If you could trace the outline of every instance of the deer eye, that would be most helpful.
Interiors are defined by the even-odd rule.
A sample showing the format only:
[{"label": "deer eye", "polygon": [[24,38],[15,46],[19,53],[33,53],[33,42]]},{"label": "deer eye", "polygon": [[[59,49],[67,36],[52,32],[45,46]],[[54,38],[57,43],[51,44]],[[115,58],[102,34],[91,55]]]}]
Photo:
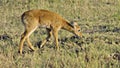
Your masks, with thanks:
[{"label": "deer eye", "polygon": [[81,30],[78,30],[79,33]]}]

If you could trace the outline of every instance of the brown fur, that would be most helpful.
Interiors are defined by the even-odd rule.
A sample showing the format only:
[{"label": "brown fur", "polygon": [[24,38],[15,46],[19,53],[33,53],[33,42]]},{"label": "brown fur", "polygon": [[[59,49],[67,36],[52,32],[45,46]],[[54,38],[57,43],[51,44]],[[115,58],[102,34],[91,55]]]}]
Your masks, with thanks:
[{"label": "brown fur", "polygon": [[49,39],[53,34],[54,39],[55,37],[55,42],[57,49],[59,49],[58,42],[58,32],[60,29],[64,29],[73,33],[79,36],[81,36],[83,35],[79,32],[80,28],[77,24],[78,23],[75,23],[72,25],[69,23],[58,14],[55,13],[47,10],[32,10],[24,12],[22,16],[21,17],[23,25],[24,23],[25,28],[25,32],[22,34],[19,46],[21,46],[18,48],[20,48],[19,50],[22,55],[23,42],[24,43],[26,39],[27,42],[29,47],[33,50],[35,50],[31,43],[29,39],[30,34],[38,27],[42,27],[46,28],[46,29],[48,33],[48,35],[46,39],[44,40],[43,41],[41,45],[41,47],[45,44],[48,39],[49,41]]}]

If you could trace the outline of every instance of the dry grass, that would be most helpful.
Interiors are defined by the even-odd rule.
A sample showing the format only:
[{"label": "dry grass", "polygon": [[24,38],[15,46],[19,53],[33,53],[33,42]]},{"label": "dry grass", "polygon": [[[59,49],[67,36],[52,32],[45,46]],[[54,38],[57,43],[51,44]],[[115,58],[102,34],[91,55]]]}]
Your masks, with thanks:
[{"label": "dry grass", "polygon": [[[118,0],[15,0],[17,1],[11,0],[3,0],[1,1],[0,2],[0,24],[0,68],[119,68],[120,66],[120,15],[120,10],[119,5],[120,7],[120,1]],[[45,38],[46,34],[44,29],[37,29],[31,36],[31,41],[36,49],[38,49],[34,52],[31,52],[27,46],[26,45],[28,44],[25,44],[24,49],[25,54],[21,55],[19,55],[18,50],[18,46],[20,38],[20,36],[22,33],[24,29],[20,19],[21,14],[25,11],[31,9],[45,9],[53,11],[58,13],[64,17],[66,19],[70,21],[76,20],[79,24],[81,27],[84,37],[80,39],[74,38],[73,34],[70,33],[63,30],[62,29],[59,33],[59,41],[60,49],[62,49],[58,52],[56,52],[54,48],[54,44],[50,42],[46,44],[47,45],[40,49],[37,46],[41,40]]]}]

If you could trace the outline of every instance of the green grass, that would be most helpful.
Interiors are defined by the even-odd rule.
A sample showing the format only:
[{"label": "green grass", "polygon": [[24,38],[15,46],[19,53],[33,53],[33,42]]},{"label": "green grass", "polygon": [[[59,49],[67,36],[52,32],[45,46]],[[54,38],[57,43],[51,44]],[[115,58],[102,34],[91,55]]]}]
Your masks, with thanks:
[{"label": "green grass", "polygon": [[[120,68],[120,1],[118,0],[15,0],[17,1],[11,0],[4,0],[0,1],[0,53],[0,68]],[[59,40],[60,51],[57,51],[54,49],[55,47],[54,43],[50,42],[46,43],[44,47],[39,49],[37,46],[39,42],[45,38],[46,34],[44,29],[40,29],[38,28],[30,37],[32,43],[37,50],[35,52],[31,52],[26,43],[24,45],[24,52],[26,52],[22,55],[21,56],[18,52],[19,47],[18,46],[20,39],[21,34],[24,32],[24,27],[22,23],[21,22],[20,15],[21,17],[22,13],[31,9],[44,9],[56,12],[65,18],[66,20],[71,21],[77,21],[80,26],[84,37],[80,39],[76,39],[72,38],[73,36],[74,35],[69,32],[64,30],[59,31],[59,36],[60,42]]]}]

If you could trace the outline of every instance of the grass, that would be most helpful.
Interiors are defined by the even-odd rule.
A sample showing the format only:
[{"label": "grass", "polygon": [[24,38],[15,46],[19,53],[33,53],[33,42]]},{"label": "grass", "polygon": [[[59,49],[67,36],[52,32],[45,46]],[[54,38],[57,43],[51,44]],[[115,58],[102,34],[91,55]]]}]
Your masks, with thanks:
[{"label": "grass", "polygon": [[[120,66],[120,14],[120,10],[119,5],[120,7],[120,1],[118,0],[19,0],[15,1],[9,0],[2,0],[4,1],[0,1],[0,30],[0,68],[119,68]],[[45,9],[56,12],[62,16],[69,21],[77,21],[81,27],[81,30],[84,36],[85,37],[80,39],[74,38],[73,34],[69,33],[68,31],[62,30],[59,33],[59,41],[60,51],[55,52],[57,51],[54,49],[54,43],[52,43],[52,41],[47,43],[44,47],[39,49],[37,46],[38,46],[39,42],[45,38],[46,37],[46,33],[44,29],[37,29],[30,37],[32,43],[37,50],[35,52],[31,52],[26,43],[24,45],[24,52],[26,52],[22,55],[21,56],[18,52],[18,46],[21,34],[23,33],[24,29],[23,25],[22,25],[20,17],[22,13],[31,9]]]}]

